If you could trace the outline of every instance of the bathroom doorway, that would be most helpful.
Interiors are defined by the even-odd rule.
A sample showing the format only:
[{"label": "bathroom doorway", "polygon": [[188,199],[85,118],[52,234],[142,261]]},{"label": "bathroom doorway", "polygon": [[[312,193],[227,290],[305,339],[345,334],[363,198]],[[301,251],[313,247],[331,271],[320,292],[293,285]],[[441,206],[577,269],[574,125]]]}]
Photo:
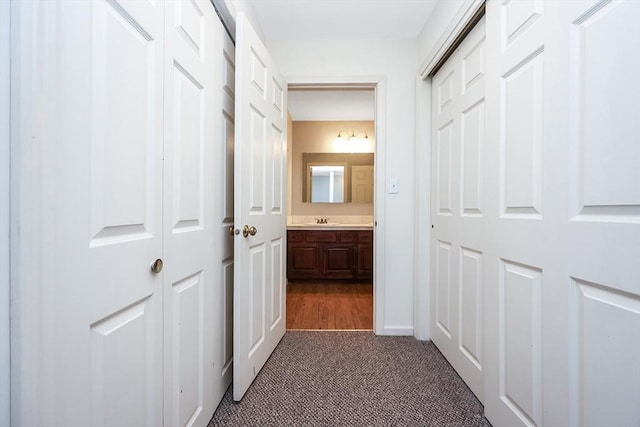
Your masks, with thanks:
[{"label": "bathroom doorway", "polygon": [[288,163],[289,180],[287,238],[287,268],[286,325],[288,330],[374,330],[373,241],[375,190],[375,88],[358,86],[334,88],[318,87],[290,87],[288,100],[289,120]]}]

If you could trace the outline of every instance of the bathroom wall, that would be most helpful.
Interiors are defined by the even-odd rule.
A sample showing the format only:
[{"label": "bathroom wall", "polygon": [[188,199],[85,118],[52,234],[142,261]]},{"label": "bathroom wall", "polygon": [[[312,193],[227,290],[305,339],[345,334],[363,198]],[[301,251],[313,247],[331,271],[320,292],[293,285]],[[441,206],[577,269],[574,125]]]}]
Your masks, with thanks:
[{"label": "bathroom wall", "polygon": [[358,215],[373,215],[373,204],[355,204],[351,203],[337,204],[302,203],[302,178],[303,174],[302,153],[327,153],[334,152],[332,144],[340,130],[353,131],[358,132],[362,131],[366,132],[373,148],[375,144],[374,121],[294,121],[292,125],[292,145],[289,157],[291,164],[289,175],[291,179],[291,187],[289,200],[292,205],[288,215],[319,215],[329,217],[333,216]]}]

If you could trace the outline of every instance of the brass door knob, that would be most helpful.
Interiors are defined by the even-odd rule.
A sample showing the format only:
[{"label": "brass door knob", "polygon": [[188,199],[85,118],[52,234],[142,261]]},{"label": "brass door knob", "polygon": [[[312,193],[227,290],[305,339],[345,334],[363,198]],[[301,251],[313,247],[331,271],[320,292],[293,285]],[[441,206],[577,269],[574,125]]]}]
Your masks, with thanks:
[{"label": "brass door knob", "polygon": [[156,274],[161,272],[163,268],[163,263],[162,259],[157,259],[152,263],[151,267],[151,271]]},{"label": "brass door knob", "polygon": [[243,237],[248,237],[248,235],[254,236],[257,234],[257,230],[256,227],[252,226],[244,225],[243,227],[242,234],[243,232]]}]

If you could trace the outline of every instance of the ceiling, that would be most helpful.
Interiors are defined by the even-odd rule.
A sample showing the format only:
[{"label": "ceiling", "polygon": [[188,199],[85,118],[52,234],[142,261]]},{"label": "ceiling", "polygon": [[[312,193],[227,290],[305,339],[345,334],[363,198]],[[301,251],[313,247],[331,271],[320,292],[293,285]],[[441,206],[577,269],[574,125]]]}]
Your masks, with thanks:
[{"label": "ceiling", "polygon": [[[257,19],[266,40],[354,39],[411,39],[417,37],[434,8],[437,0],[247,0]],[[370,90],[306,90],[302,91],[289,91],[288,108],[294,121],[323,121],[374,120],[374,92]]]},{"label": "ceiling", "polygon": [[369,39],[373,38],[410,39],[417,37],[438,0],[249,0],[266,40],[311,39]]}]

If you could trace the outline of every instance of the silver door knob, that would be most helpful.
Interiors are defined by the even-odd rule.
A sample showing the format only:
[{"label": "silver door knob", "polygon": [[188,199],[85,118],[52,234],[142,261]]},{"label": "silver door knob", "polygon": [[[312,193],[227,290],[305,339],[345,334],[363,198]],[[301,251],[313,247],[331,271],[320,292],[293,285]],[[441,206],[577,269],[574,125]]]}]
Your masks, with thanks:
[{"label": "silver door knob", "polygon": [[162,259],[157,259],[152,263],[151,267],[151,271],[156,274],[161,272],[163,268],[163,263]]}]

